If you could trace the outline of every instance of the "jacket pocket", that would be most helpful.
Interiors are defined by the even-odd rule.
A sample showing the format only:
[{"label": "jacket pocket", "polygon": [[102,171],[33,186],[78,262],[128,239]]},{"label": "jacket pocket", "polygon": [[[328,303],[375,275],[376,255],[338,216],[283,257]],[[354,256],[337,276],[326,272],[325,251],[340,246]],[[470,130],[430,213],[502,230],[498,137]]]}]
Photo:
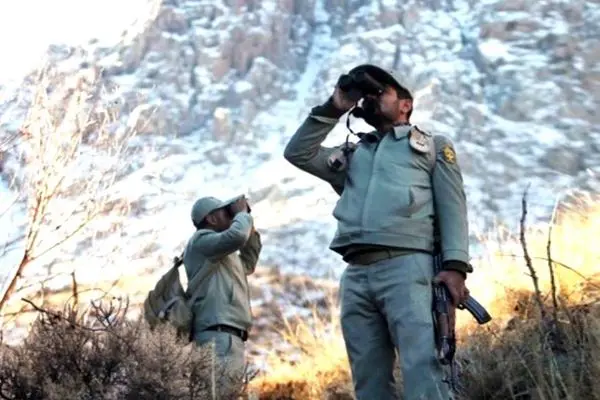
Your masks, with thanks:
[{"label": "jacket pocket", "polygon": [[432,196],[431,189],[429,188],[417,186],[411,186],[409,189],[409,203],[407,207],[406,212],[408,217],[412,216],[416,214],[427,204],[432,201]]},{"label": "jacket pocket", "polygon": [[367,223],[370,229],[382,229],[388,231],[397,231],[399,227],[411,216],[411,209],[414,203],[414,199],[410,191],[410,187],[406,186],[397,186],[392,190],[384,188],[373,195],[369,202],[369,210],[367,218],[366,216]]},{"label": "jacket pocket", "polygon": [[341,196],[338,200],[332,214],[339,222],[349,227],[358,225],[360,222],[360,218],[362,211],[363,204],[361,204],[360,198],[355,188],[346,188]]}]

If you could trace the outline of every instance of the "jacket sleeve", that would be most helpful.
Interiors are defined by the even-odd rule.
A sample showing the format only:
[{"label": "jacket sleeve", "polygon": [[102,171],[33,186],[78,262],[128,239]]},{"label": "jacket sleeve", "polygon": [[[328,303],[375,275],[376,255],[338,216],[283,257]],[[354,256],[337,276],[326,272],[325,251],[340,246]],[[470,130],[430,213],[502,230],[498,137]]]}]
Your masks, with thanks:
[{"label": "jacket sleeve", "polygon": [[240,250],[240,258],[241,260],[247,275],[252,274],[255,270],[262,247],[262,244],[260,235],[257,230],[253,230],[249,237],[249,238],[245,245]]},{"label": "jacket sleeve", "polygon": [[455,270],[465,274],[472,271],[469,261],[469,239],[467,205],[462,176],[453,145],[450,139],[443,136],[434,137],[436,149],[436,163],[432,173],[432,181],[435,204],[435,211],[437,219],[441,245],[443,268],[447,270]]},{"label": "jacket sleeve", "polygon": [[308,116],[297,130],[288,143],[284,152],[284,158],[292,164],[302,170],[324,180],[332,185],[337,192],[343,188],[346,175],[345,171],[341,171],[337,172],[330,169],[327,164],[327,159],[336,148],[325,147],[321,145],[331,130],[333,129],[344,112],[336,109],[331,98],[322,105],[313,108]]},{"label": "jacket sleeve", "polygon": [[249,239],[253,224],[253,218],[248,212],[238,212],[234,217],[230,226],[227,230],[220,232],[213,231],[208,229],[198,230],[192,238],[191,247],[210,260],[216,260],[241,249]]}]

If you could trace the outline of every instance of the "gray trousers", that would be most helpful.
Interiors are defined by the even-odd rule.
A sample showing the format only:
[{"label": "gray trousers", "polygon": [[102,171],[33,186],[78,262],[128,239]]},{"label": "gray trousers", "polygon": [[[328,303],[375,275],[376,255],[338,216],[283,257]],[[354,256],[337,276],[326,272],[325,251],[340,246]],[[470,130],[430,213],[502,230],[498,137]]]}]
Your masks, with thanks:
[{"label": "gray trousers", "polygon": [[245,370],[245,343],[238,337],[225,332],[211,331],[201,331],[194,334],[193,338],[197,345],[202,346],[212,344],[215,356],[213,365],[213,369],[215,376],[216,393],[220,399],[229,399],[234,391],[238,390],[243,382]]},{"label": "gray trousers", "polygon": [[433,322],[431,309],[432,299],[433,257],[424,253],[414,253],[366,265],[349,265],[343,273],[340,284],[341,316],[342,331],[350,363],[354,388],[357,400],[379,400],[398,399],[393,372],[396,348],[403,379],[403,400],[446,400],[450,398],[447,385],[443,381],[443,371],[435,356],[435,344]]}]

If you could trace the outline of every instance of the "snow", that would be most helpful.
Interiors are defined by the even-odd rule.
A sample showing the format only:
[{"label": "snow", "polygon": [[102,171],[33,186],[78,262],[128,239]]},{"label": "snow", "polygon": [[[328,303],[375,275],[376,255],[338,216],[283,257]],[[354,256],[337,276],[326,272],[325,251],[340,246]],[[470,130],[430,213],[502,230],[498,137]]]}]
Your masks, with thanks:
[{"label": "snow", "polygon": [[492,38],[482,41],[479,45],[479,49],[486,58],[492,62],[495,62],[501,59],[509,60],[511,57],[509,46],[497,39]]},{"label": "snow", "polygon": [[237,81],[235,85],[235,89],[236,93],[241,94],[252,89],[252,84],[246,81]]}]

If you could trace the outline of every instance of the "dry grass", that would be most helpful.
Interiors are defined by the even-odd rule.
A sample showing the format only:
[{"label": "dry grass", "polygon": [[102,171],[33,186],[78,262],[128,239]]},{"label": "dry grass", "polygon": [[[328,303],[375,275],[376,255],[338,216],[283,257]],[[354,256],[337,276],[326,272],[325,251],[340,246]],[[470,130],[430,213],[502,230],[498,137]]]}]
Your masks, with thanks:
[{"label": "dry grass", "polygon": [[[600,399],[600,387],[595,379],[600,373],[600,267],[600,248],[591,242],[600,236],[600,202],[578,197],[561,203],[555,214],[555,222],[546,226],[534,226],[524,229],[527,249],[537,276],[541,299],[538,303],[524,256],[520,233],[501,229],[484,240],[486,256],[474,261],[476,272],[467,280],[472,293],[492,314],[495,320],[484,326],[478,326],[467,312],[459,313],[457,327],[460,343],[457,359],[461,368],[462,399]],[[271,370],[254,381],[251,386],[259,399],[353,399],[348,364],[338,320],[339,310],[334,305],[325,316],[315,313],[312,318],[301,318],[287,324],[280,337],[290,346],[287,355],[272,354],[269,361]],[[541,319],[540,302],[544,305],[545,318]],[[552,295],[553,285],[556,289],[556,299]],[[554,286],[551,277],[551,269],[554,273]]]},{"label": "dry grass", "polygon": [[[575,305],[600,296],[600,287],[592,282],[600,280],[600,246],[594,246],[594,238],[600,237],[600,202],[586,197],[580,197],[562,202],[557,209],[553,223],[539,226],[533,226],[526,229],[527,249],[537,276],[539,286],[544,300],[551,301],[551,279],[548,259],[552,259],[552,264],[557,292],[562,299]],[[513,317],[517,303],[512,297],[514,293],[523,291],[532,292],[532,281],[527,269],[518,227],[512,231],[504,227],[499,227],[494,233],[481,238],[485,248],[484,255],[474,262],[477,270],[469,279],[468,284],[473,295],[494,314],[496,319],[506,319]],[[468,325],[470,317],[461,312],[463,318],[459,318],[459,325]],[[549,232],[551,248],[548,257],[548,244]]]},{"label": "dry grass", "polygon": [[320,397],[322,393],[343,394],[349,391],[350,371],[340,330],[339,321],[336,314],[332,295],[328,299],[328,307],[320,311],[315,307],[311,315],[307,318],[284,319],[284,329],[280,331],[282,341],[286,344],[290,351],[285,353],[271,352],[266,362],[274,368],[267,375],[254,381],[253,388],[261,394],[261,398],[272,398],[315,399]]}]

